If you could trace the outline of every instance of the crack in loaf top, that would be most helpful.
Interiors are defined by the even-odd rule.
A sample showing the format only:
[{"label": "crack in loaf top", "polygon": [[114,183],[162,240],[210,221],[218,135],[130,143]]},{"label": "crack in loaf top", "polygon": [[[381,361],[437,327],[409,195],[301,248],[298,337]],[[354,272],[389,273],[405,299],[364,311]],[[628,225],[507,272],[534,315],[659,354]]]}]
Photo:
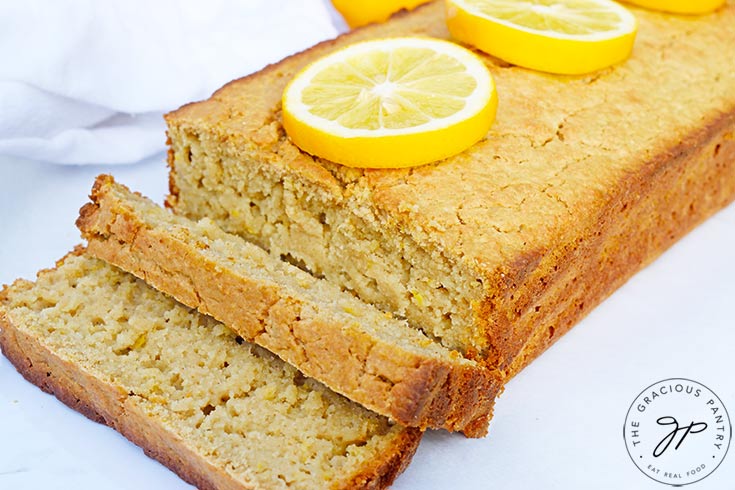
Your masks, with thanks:
[{"label": "crack in loaf top", "polygon": [[366,170],[348,168],[308,156],[290,143],[280,124],[280,99],[284,86],[303,65],[345,44],[371,38],[412,35],[449,38],[444,22],[443,2],[436,2],[384,24],[362,29],[310,49],[308,55],[292,57],[251,76],[231,82],[206,101],[186,106],[168,116],[169,124],[211,134],[235,155],[239,151],[316,183],[338,201],[351,198],[353,204],[376,217],[388,231],[403,230],[419,243],[437,248],[441,253],[488,271],[497,270],[529,250],[547,250],[570,239],[591,224],[607,199],[629,179],[647,175],[686,149],[686,142],[711,130],[735,111],[735,63],[731,55],[735,46],[735,3],[730,2],[716,13],[699,17],[670,15],[634,9],[640,27],[632,57],[619,65],[584,76],[572,77],[550,75],[513,66],[483,55],[496,81],[499,98],[498,116],[486,138],[461,154],[438,163],[410,169]]}]

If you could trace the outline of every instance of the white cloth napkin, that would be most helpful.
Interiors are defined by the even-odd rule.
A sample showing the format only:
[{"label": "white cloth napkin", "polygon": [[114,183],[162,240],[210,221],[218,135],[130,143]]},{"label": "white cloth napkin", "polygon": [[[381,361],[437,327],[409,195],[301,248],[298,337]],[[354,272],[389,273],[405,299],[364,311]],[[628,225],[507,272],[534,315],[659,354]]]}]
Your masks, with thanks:
[{"label": "white cloth napkin", "polygon": [[247,74],[338,33],[325,0],[64,0],[5,0],[0,4],[0,153],[37,160],[70,164],[137,162],[162,150],[165,142],[162,114],[188,102],[205,98],[226,82]]}]

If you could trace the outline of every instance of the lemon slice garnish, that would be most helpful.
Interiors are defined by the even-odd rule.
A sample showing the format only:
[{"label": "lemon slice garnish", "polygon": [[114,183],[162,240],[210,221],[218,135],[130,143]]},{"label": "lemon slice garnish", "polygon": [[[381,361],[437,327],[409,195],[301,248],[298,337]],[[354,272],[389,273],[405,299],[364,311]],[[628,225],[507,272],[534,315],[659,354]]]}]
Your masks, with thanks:
[{"label": "lemon slice garnish", "polygon": [[385,21],[393,14],[403,9],[410,10],[429,0],[332,0],[332,3],[337,11],[342,15],[349,26],[353,28],[372,23]]},{"label": "lemon slice garnish", "polygon": [[711,12],[724,5],[726,0],[624,0],[625,2],[646,8],[670,13],[689,14],[703,14]]},{"label": "lemon slice garnish", "polygon": [[625,8],[610,0],[447,0],[447,25],[452,35],[458,39],[513,64],[541,71],[564,74],[581,74],[591,72],[625,60],[631,53],[637,28],[635,17]]},{"label": "lemon slice garnish", "polygon": [[485,136],[495,116],[497,100],[493,79],[481,59],[467,49],[446,41],[414,37],[385,39],[358,43],[335,52],[309,65],[290,82],[283,93],[283,125],[290,139],[305,152],[348,166],[381,168],[416,166],[445,158],[464,150]]}]

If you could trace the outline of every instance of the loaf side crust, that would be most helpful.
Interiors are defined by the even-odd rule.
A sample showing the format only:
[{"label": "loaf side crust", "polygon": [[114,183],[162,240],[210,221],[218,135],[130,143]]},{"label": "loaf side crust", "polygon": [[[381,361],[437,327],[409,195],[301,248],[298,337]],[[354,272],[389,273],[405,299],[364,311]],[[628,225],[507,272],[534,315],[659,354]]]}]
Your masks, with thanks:
[{"label": "loaf side crust", "polygon": [[[261,192],[236,185],[238,175],[257,170],[284,184],[304,209],[332,211],[344,222],[358,219],[362,228],[446,262],[468,288],[455,299],[470,316],[452,324],[450,332],[465,328],[472,333],[452,348],[475,349],[491,365],[512,375],[550,342],[560,334],[694,225],[732,200],[732,158],[726,148],[732,137],[731,117],[735,112],[735,75],[730,54],[735,43],[735,5],[731,1],[712,15],[684,17],[633,9],[641,24],[632,58],[614,67],[581,77],[561,77],[533,72],[481,55],[494,75],[501,99],[497,119],[487,138],[464,153],[433,165],[401,170],[351,170],[303,153],[290,143],[280,123],[280,90],[303,65],[335,49],[363,39],[414,34],[447,38],[441,1],[380,26],[368,28],[319,45],[246,78],[229,83],[204,102],[188,105],[167,116],[170,140],[171,194],[168,203],[178,212],[192,216],[204,211],[213,215],[224,229],[257,235],[268,227],[251,232],[213,189],[220,188],[245,201]],[[646,181],[670,174],[670,168],[694,163],[692,155],[708,148],[715,171],[709,183],[671,179],[672,185],[686,185],[691,209],[673,209],[681,203],[643,194],[666,191]],[[213,148],[223,160],[203,170],[198,189],[190,183],[202,166],[202,155]],[[212,207],[200,212],[191,203],[211,195]],[[315,258],[303,247],[291,255],[307,264]],[[280,236],[261,236],[265,246],[278,247]],[[421,308],[413,307],[406,315],[418,325]],[[327,261],[316,265],[338,269],[342,264]],[[475,281],[481,285],[481,295],[473,294]],[[599,272],[600,264],[610,264],[612,269]],[[389,267],[397,267],[402,260],[399,256]],[[716,186],[715,200],[708,185]],[[624,236],[624,229],[639,231]]]},{"label": "loaf side crust", "polygon": [[[146,455],[157,460],[189,483],[202,490],[255,490],[256,486],[242,484],[222,469],[210,464],[202,458],[180,438],[156,423],[137,406],[135,393],[127,393],[119,387],[96,377],[78,366],[61,358],[45,346],[42,340],[24,332],[11,322],[0,304],[0,350],[24,378],[45,392],[53,395],[63,403],[91,420],[109,426],[143,449]],[[418,429],[405,428],[394,438],[391,445],[379,459],[365,462],[355,473],[329,486],[334,490],[345,489],[375,490],[389,487],[398,475],[406,468],[418,447],[422,434]],[[32,288],[33,283],[20,279],[16,283],[0,290],[0,303],[6,299],[9,288]],[[78,247],[67,256],[84,254],[84,248]],[[63,263],[66,257],[58,261],[57,265]]]},{"label": "loaf side crust", "polygon": [[658,162],[643,175],[630,175],[625,185],[628,190],[610,200],[597,216],[596,225],[587,230],[581,239],[582,246],[567,249],[556,263],[566,264],[564,269],[554,270],[551,264],[545,264],[529,277],[524,309],[514,321],[518,328],[530,333],[522,349],[507,370],[508,377],[514,376],[638,271],[650,263],[691,230],[735,199],[735,111],[723,115],[691,134],[668,152],[657,154]]}]

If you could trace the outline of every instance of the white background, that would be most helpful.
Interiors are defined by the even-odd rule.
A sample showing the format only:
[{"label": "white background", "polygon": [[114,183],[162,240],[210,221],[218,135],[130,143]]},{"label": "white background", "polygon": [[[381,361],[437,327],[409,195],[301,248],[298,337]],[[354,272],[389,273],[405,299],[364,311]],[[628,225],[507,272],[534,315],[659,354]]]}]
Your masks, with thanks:
[{"label": "white background", "polygon": [[[666,488],[642,475],[628,458],[622,435],[623,420],[630,403],[643,388],[663,378],[680,377],[695,379],[711,388],[735,416],[735,324],[733,308],[735,296],[735,205],[731,205],[695,230],[619,290],[510,383],[498,403],[488,437],[477,441],[442,432],[427,433],[409,469],[397,480],[394,489],[475,489],[508,488],[571,489]],[[4,357],[0,357],[0,489],[167,490],[191,488],[180,479],[109,428],[91,422],[23,380]],[[81,240],[73,223],[97,173],[111,172],[119,181],[161,202],[166,192],[167,177],[163,154],[146,162],[127,166],[60,166],[0,157],[0,283],[10,283],[17,277],[33,278],[37,269],[49,267]],[[697,489],[735,489],[735,454],[730,454],[712,475],[691,487]]]}]

